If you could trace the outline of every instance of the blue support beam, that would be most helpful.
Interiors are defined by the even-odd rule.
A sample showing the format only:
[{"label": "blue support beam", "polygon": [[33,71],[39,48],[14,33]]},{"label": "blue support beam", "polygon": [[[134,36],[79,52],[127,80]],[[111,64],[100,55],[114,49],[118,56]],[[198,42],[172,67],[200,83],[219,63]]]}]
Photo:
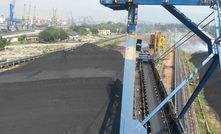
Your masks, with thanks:
[{"label": "blue support beam", "polygon": [[[127,43],[125,57],[124,75],[123,88],[122,104],[121,111],[121,115],[120,134],[140,134],[147,133],[147,130],[142,126],[145,124],[174,96],[194,75],[213,58],[213,62],[200,83],[193,94],[191,98],[188,102],[179,116],[179,118],[183,117],[186,111],[192,103],[194,99],[198,94],[218,64],[220,59],[220,67],[221,65],[221,28],[220,5],[220,0],[100,0],[100,3],[114,10],[128,10],[128,28]],[[197,35],[208,45],[208,49],[209,57],[197,68],[177,87],[173,90],[171,94],[164,99],[140,124],[137,120],[133,120],[133,107],[134,85],[135,61],[135,46],[136,32],[137,10],[137,5],[161,5],[179,20]],[[218,10],[216,12],[214,9],[216,24],[216,30],[217,36],[215,42],[213,42],[212,38],[197,25],[193,22],[186,16],[180,11],[172,5],[209,5],[213,8]]]},{"label": "blue support beam", "polygon": [[216,35],[215,46],[216,44],[215,49],[216,51],[215,52],[219,55],[218,59],[219,57],[220,71],[221,69],[221,9],[220,7],[221,3],[219,0],[218,2],[217,0],[216,5],[213,5],[213,7],[216,6],[216,9],[218,10],[214,10],[215,25]]},{"label": "blue support beam", "polygon": [[182,0],[131,0],[134,2],[139,4],[140,5],[160,5],[165,4],[180,5],[204,5],[209,3],[205,2],[204,4],[202,0],[184,0],[186,1]]},{"label": "blue support beam", "polygon": [[213,51],[212,44],[212,37],[211,37],[205,32],[196,24],[192,21],[180,11],[175,7],[172,5],[163,5],[163,7],[173,15],[179,20],[186,26],[190,29],[197,35],[206,43],[207,43],[208,47],[208,51],[210,55]]},{"label": "blue support beam", "polygon": [[155,108],[142,122],[142,124],[138,124],[137,128],[139,129],[141,126],[142,125],[146,124],[163,106],[179,91],[194,75],[198,73],[198,71],[210,61],[214,56],[213,52],[207,59],[203,61],[201,65],[192,72],[184,81],[171,92],[171,94],[170,94]]},{"label": "blue support beam", "polygon": [[215,29],[216,31],[215,30],[216,34],[216,38],[219,38],[221,35],[221,30],[220,32],[221,27],[221,23],[220,12],[221,14],[220,7],[220,3],[218,0],[215,5],[213,5],[214,8],[216,5],[216,9],[218,10],[214,10],[215,25]]},{"label": "blue support beam", "polygon": [[[196,6],[203,5],[211,5],[210,0],[100,0],[100,3],[108,7],[113,9],[114,10],[122,10],[126,9],[127,5],[131,3],[139,5],[160,5],[164,4],[175,5],[198,5]],[[116,8],[118,7],[123,7],[121,8]]]},{"label": "blue support beam", "polygon": [[212,63],[207,71],[201,80],[197,87],[194,91],[187,103],[184,107],[179,116],[178,117],[179,119],[183,118],[184,114],[185,114],[193,102],[199,93],[210,77],[218,65],[219,63],[218,55],[216,55],[215,54],[214,59]]},{"label": "blue support beam", "polygon": [[221,44],[219,44],[217,50],[218,48],[219,61],[220,67],[220,71],[221,69]]},{"label": "blue support beam", "polygon": [[136,33],[137,13],[137,5],[131,5],[128,9],[128,31],[126,45],[125,59],[124,68],[123,88],[122,100],[121,113],[120,133],[121,134],[130,134],[147,133],[146,129],[143,128],[142,131],[138,132],[135,126],[140,122],[138,121],[133,119],[133,108],[134,88],[135,71],[136,59],[136,42],[135,44],[136,37]]}]

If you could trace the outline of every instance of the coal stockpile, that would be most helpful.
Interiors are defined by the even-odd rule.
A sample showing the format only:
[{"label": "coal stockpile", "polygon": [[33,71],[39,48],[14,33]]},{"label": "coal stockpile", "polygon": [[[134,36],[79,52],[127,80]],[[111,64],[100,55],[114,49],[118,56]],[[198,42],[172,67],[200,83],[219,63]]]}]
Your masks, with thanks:
[{"label": "coal stockpile", "polygon": [[123,66],[124,60],[122,55],[118,52],[98,47],[93,44],[85,44],[72,51],[65,51],[53,53],[35,61],[16,69],[1,73],[0,78],[0,134],[86,134],[119,133],[121,97],[122,88]]},{"label": "coal stockpile", "polygon": [[[221,80],[221,73],[219,67],[219,65],[215,70],[210,78],[207,82],[205,86],[204,87],[204,94],[207,101],[210,107],[214,110],[215,110],[216,117],[221,121],[221,85],[219,84],[219,80]],[[200,64],[207,56],[208,58],[208,53],[196,53],[192,55],[191,62],[195,64],[195,66],[201,65]],[[211,63],[210,61],[210,63],[205,66],[205,67],[200,70],[200,78],[202,78],[208,68]]]}]

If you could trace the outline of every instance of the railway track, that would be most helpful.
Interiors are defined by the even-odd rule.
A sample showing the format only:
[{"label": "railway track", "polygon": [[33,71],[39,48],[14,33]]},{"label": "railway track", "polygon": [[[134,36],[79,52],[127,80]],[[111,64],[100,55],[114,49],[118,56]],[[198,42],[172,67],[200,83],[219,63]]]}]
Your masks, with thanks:
[{"label": "railway track", "polygon": [[[192,112],[194,112],[192,108],[190,108],[187,113],[181,120],[182,127],[184,128],[185,132],[186,133],[190,134],[194,134],[198,132],[195,131],[197,130],[195,126],[196,126],[194,115],[196,115]],[[182,89],[175,95],[175,102],[174,102],[176,110],[177,116],[180,114],[183,108],[187,101],[186,102],[186,97],[189,97],[189,92]],[[183,73],[182,66],[180,61],[181,61],[179,57],[179,50],[176,50],[175,53],[175,68],[174,72],[175,76],[175,87],[177,87],[183,80]]]}]

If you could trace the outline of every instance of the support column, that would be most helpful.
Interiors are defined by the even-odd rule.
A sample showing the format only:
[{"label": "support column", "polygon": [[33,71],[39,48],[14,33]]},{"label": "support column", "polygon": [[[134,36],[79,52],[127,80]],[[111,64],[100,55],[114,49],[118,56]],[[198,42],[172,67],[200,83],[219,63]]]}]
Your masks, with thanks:
[{"label": "support column", "polygon": [[221,44],[219,44],[217,50],[218,48],[219,61],[220,69],[221,71]]},{"label": "support column", "polygon": [[138,132],[137,128],[136,130],[136,126],[139,122],[138,121],[133,119],[133,110],[134,90],[135,71],[136,59],[136,46],[135,42],[136,38],[136,30],[137,18],[138,6],[134,4],[133,4],[129,6],[128,11],[128,31],[126,43],[126,48],[125,57],[124,70],[123,87],[122,100],[121,113],[120,130],[120,134],[129,134],[148,133],[145,131],[147,130],[143,128],[142,130]]},{"label": "support column", "polygon": [[215,26],[216,30],[216,38],[217,38],[215,42],[216,43],[215,52],[219,55],[218,59],[219,57],[219,61],[220,69],[221,71],[221,12],[220,5],[221,5],[220,1],[217,1],[216,4],[217,10],[214,10],[214,14],[215,22],[216,28]]}]

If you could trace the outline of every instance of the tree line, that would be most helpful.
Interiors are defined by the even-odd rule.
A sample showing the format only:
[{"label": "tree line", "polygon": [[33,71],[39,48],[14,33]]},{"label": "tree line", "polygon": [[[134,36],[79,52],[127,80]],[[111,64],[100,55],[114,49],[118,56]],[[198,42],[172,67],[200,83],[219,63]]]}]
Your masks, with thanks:
[{"label": "tree line", "polygon": [[[89,34],[96,35],[98,34],[98,30],[102,30],[107,29],[111,31],[111,33],[115,33],[122,34],[126,33],[127,29],[127,28],[126,24],[120,23],[116,23],[109,21],[109,22],[91,25],[86,24],[78,25],[74,25],[70,26],[68,30],[65,30],[61,28],[53,27],[49,27],[39,33],[39,38],[38,42],[44,43],[48,43],[62,41],[68,39],[70,34],[74,32],[75,33],[81,36],[87,35]],[[148,33],[157,31],[168,32],[168,31],[175,32],[186,32],[190,30],[187,27],[182,24],[163,24],[157,23],[155,24],[138,24],[138,33]],[[215,33],[214,25],[210,25],[203,29],[207,32],[214,37]],[[10,41],[1,37],[0,38],[0,49],[4,48],[6,45],[10,44]],[[23,35],[17,38],[19,42],[24,42],[27,36]]]},{"label": "tree line", "polygon": [[69,28],[73,31],[80,35],[86,35],[90,33],[94,35],[97,35],[100,29],[101,30],[110,30],[112,34],[113,33],[117,33],[119,34],[126,33],[126,24],[120,23],[115,23],[111,21],[109,21],[109,22],[97,24],[91,25],[86,24],[78,25],[73,25]]},{"label": "tree line", "polygon": [[[154,24],[138,24],[138,33],[142,34],[147,33],[152,33],[157,31],[166,32],[186,32],[191,31],[183,24],[174,23],[166,24],[156,23]],[[212,36],[216,35],[215,34],[215,26],[213,25],[209,25],[203,29]],[[199,27],[203,27],[202,25]]]},{"label": "tree line", "polygon": [[39,33],[39,42],[44,42],[42,43],[46,42],[50,42],[48,43],[52,42],[56,42],[64,40],[68,38],[69,37],[67,32],[61,28],[53,27],[49,27],[43,31]]},{"label": "tree line", "polygon": [[39,41],[42,42],[54,42],[61,41],[67,39],[68,39],[70,33],[74,32],[79,35],[82,36],[89,35],[87,34],[97,35],[99,32],[99,30],[103,30],[106,29],[111,31],[111,33],[116,33],[120,34],[122,33],[126,33],[126,25],[122,23],[115,23],[110,21],[106,23],[102,23],[93,25],[84,24],[80,25],[73,25],[67,30],[66,31],[60,28],[52,27],[50,27],[41,32],[40,31],[39,37]]},{"label": "tree line", "polygon": [[[74,25],[70,26],[68,30],[65,30],[61,28],[55,27],[49,27],[39,33],[39,38],[38,42],[43,43],[49,43],[62,41],[68,39],[70,34],[74,32],[75,33],[81,36],[88,35],[88,34],[97,35],[99,31],[99,30],[103,30],[106,29],[111,31],[111,33],[117,33],[119,34],[126,33],[126,24],[120,23],[116,23],[109,21],[109,22],[97,24],[91,25],[86,24],[78,25]],[[0,39],[0,48],[3,48],[10,43],[10,41],[2,38],[1,36]],[[20,42],[22,44],[27,43],[26,39],[26,35],[22,35],[18,37],[18,42]]]},{"label": "tree line", "polygon": [[5,46],[9,44],[10,44],[10,40],[9,42],[8,40],[3,38],[0,36],[0,51],[2,48],[3,50]]}]

